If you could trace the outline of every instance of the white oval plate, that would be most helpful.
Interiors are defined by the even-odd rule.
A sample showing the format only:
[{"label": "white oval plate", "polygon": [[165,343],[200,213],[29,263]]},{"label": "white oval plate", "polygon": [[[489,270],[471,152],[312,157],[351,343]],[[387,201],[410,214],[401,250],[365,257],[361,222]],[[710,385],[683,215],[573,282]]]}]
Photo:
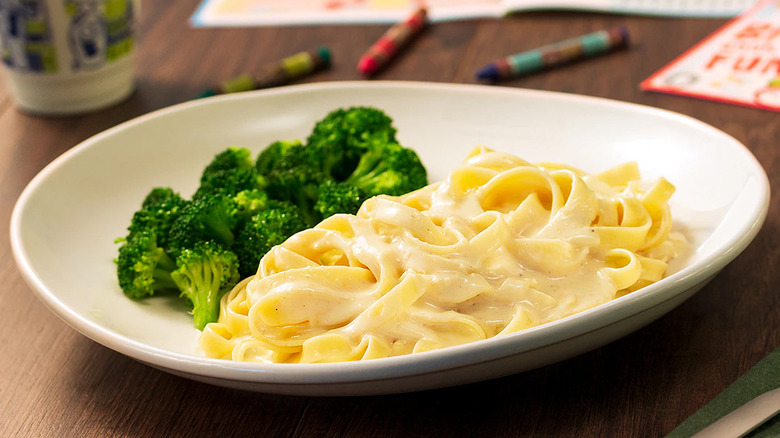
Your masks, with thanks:
[{"label": "white oval plate", "polygon": [[[178,105],[131,120],[87,140],[57,158],[32,180],[18,200],[11,220],[11,242],[18,267],[37,294],[56,314],[81,333],[111,349],[168,372],[217,385],[266,392],[306,395],[379,394],[427,389],[494,378],[552,363],[603,345],[644,326],[689,298],[748,245],[763,224],[769,201],[769,186],[765,172],[750,152],[734,138],[689,117],[652,108],[589,97],[497,87],[401,82],[345,82],[295,86],[212,98]],[[277,139],[305,138],[314,122],[333,109],[352,105],[372,105],[384,109],[394,118],[402,144],[415,148],[429,169],[431,181],[442,179],[479,143],[534,161],[556,161],[594,172],[635,159],[646,181],[663,175],[679,188],[672,200],[673,216],[692,244],[692,252],[671,267],[672,274],[654,285],[577,315],[511,335],[431,352],[355,363],[317,364],[252,364],[202,358],[197,346],[198,333],[185,309],[163,298],[134,303],[123,295],[115,280],[116,237],[123,236],[132,214],[152,186],[170,186],[187,196],[193,192],[205,163],[228,146],[245,146],[256,152]]]}]

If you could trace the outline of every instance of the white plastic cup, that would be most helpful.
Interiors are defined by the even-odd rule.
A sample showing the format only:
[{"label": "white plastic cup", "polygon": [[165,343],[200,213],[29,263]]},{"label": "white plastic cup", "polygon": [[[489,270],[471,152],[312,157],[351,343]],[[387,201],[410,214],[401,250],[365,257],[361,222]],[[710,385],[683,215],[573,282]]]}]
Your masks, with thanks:
[{"label": "white plastic cup", "polygon": [[11,93],[20,108],[31,113],[59,115],[90,112],[110,106],[128,97],[134,90],[134,61],[135,39],[134,28],[141,0],[0,0],[0,57]]}]

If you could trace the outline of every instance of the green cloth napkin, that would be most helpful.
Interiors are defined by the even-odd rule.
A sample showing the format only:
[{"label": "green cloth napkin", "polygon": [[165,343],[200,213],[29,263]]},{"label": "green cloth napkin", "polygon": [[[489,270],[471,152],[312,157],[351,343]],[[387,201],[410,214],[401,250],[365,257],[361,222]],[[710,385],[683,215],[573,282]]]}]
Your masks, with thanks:
[{"label": "green cloth napkin", "polygon": [[[678,438],[689,437],[700,431],[717,420],[764,392],[780,387],[780,347],[772,352],[706,405],[687,419],[669,434],[666,438]],[[751,432],[747,436],[751,438],[780,437],[780,415],[776,415]]]}]

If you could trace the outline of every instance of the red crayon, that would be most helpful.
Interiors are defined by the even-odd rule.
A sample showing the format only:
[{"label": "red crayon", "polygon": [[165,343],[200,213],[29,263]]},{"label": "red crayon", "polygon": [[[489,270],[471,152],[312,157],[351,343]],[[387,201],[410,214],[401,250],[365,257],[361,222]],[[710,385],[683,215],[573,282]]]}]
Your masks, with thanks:
[{"label": "red crayon", "polygon": [[405,20],[392,26],[376,43],[371,46],[368,50],[361,58],[357,67],[360,72],[367,76],[371,76],[390,62],[400,50],[415,36],[423,29],[427,22],[427,10],[424,8],[420,8]]}]

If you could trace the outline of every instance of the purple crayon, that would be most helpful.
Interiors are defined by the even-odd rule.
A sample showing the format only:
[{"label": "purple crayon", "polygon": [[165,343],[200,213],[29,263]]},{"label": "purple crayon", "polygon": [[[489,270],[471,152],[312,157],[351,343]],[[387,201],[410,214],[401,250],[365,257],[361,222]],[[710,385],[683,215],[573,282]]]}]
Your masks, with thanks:
[{"label": "purple crayon", "polygon": [[575,61],[599,55],[627,47],[629,42],[628,30],[624,27],[612,28],[614,29],[603,30],[578,37],[551,44],[532,50],[509,56],[490,63],[478,71],[476,75],[477,79],[492,82],[520,76],[555,67]]}]

